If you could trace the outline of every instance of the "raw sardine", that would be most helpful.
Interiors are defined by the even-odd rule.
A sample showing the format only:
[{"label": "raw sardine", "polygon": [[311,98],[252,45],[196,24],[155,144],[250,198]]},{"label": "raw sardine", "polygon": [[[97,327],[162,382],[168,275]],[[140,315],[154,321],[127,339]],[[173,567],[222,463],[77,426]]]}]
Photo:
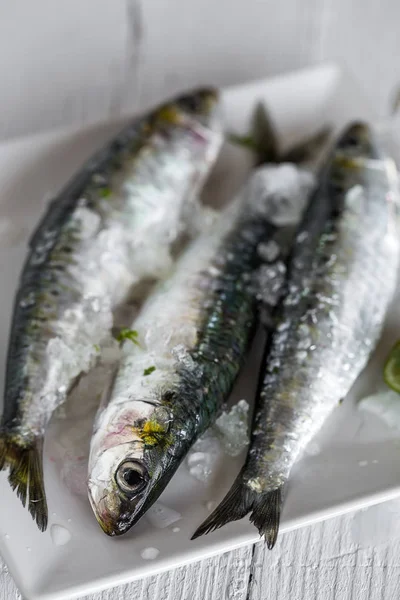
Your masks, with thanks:
[{"label": "raw sardine", "polygon": [[182,213],[188,200],[196,194],[216,157],[222,138],[215,116],[217,97],[216,91],[204,89],[171,101],[126,128],[102,150],[93,157],[52,203],[31,241],[29,255],[21,276],[16,298],[9,345],[5,391],[5,403],[0,432],[0,469],[9,469],[9,482],[42,530],[47,528],[47,507],[43,481],[42,450],[45,428],[54,410],[64,401],[71,386],[80,374],[89,370],[99,356],[99,346],[111,333],[113,308],[126,297],[131,287],[145,277],[158,277],[169,263],[169,249],[179,233]]},{"label": "raw sardine", "polygon": [[296,459],[339,401],[345,397],[366,363],[379,337],[387,308],[395,290],[399,248],[398,232],[396,224],[398,180],[395,165],[380,152],[368,127],[363,124],[353,124],[339,139],[296,237],[288,264],[288,278],[282,301],[277,311],[277,326],[270,338],[263,363],[250,446],[245,464],[226,497],[195,533],[194,538],[250,514],[250,519],[265,538],[269,548],[274,546],[277,537],[284,488]]},{"label": "raw sardine", "polygon": [[[89,498],[100,525],[108,535],[122,535],[141,517],[162,492],[195,440],[208,427],[227,398],[243,363],[256,321],[255,298],[249,286],[249,278],[258,261],[257,248],[259,242],[268,240],[276,227],[268,221],[270,203],[275,216],[276,209],[268,194],[269,179],[261,168],[252,177],[240,196],[218,216],[211,229],[200,236],[180,259],[170,279],[161,284],[145,305],[133,326],[141,347],[125,342],[124,355],[108,402],[98,414],[92,441],[89,462]],[[298,174],[298,185],[309,185],[309,174]]]}]

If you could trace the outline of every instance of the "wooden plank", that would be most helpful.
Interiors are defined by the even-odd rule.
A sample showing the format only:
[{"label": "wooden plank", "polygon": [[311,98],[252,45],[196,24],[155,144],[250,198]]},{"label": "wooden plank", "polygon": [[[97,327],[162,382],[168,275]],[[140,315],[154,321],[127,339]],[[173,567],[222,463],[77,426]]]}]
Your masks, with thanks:
[{"label": "wooden plank", "polygon": [[400,47],[397,27],[391,25],[400,23],[400,3],[395,0],[383,0],[379,2],[367,2],[363,0],[322,0],[323,9],[321,15],[321,33],[319,46],[316,50],[315,58],[322,60],[337,60],[348,67],[371,99],[371,105],[376,108],[378,117],[386,116],[400,83],[400,75],[397,63]]},{"label": "wooden plank", "polygon": [[17,600],[21,600],[21,597],[14,582],[9,573],[7,567],[4,562],[0,555],[0,600],[9,600],[13,599]]},{"label": "wooden plank", "polygon": [[101,594],[95,594],[87,596],[81,600],[125,600],[129,598],[139,600],[246,600],[252,555],[252,545],[230,552],[164,573],[106,591]]},{"label": "wooden plank", "polygon": [[291,598],[313,600],[384,600],[397,598],[400,581],[400,499],[361,511],[339,517],[292,532],[282,536],[273,552],[269,551],[263,543],[256,544],[252,566],[252,577],[249,587],[248,600],[264,600],[268,598]]},{"label": "wooden plank", "polygon": [[200,3],[177,0],[146,2],[142,0],[116,0],[99,4],[96,0],[72,0],[66,3],[55,3],[50,0],[13,0],[3,12],[0,22],[0,60],[1,86],[0,139],[29,134],[62,126],[84,125],[119,116],[148,106],[183,88],[201,84],[225,85],[305,66],[312,63],[316,41],[320,35],[318,20],[321,4],[316,0],[287,0],[282,6],[271,0],[239,0],[235,2],[228,0],[204,0]]}]

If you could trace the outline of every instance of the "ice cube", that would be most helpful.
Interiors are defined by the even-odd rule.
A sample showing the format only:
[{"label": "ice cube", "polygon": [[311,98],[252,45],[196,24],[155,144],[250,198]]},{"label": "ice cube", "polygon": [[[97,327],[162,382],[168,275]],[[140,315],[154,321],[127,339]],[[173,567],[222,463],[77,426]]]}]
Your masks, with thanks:
[{"label": "ice cube", "polygon": [[278,257],[280,253],[280,248],[276,241],[272,240],[266,243],[260,243],[257,248],[257,252],[261,259],[267,262],[274,262]]},{"label": "ice cube", "polygon": [[214,471],[217,464],[218,460],[222,453],[221,445],[219,441],[212,430],[208,430],[194,445],[187,455],[187,465],[190,473],[193,477],[202,482],[206,482]]},{"label": "ice cube", "polygon": [[221,416],[217,419],[213,428],[221,444],[223,451],[230,456],[238,456],[249,443],[247,428],[248,423],[249,405],[246,400],[242,399],[227,412],[223,412]]},{"label": "ice cube", "polygon": [[358,407],[374,415],[379,418],[389,427],[397,431],[400,431],[400,395],[396,392],[392,390],[385,390],[364,398],[358,403]]},{"label": "ice cube", "polygon": [[279,298],[285,279],[286,269],[285,265],[282,261],[278,261],[270,265],[263,265],[254,273],[253,282],[256,298],[264,304],[271,306],[275,306]]},{"label": "ice cube", "polygon": [[152,506],[148,510],[146,514],[147,518],[152,525],[157,528],[163,529],[167,527],[181,519],[181,514],[158,501]]},{"label": "ice cube", "polygon": [[293,164],[286,163],[276,166],[269,165],[260,167],[250,179],[249,184],[248,195],[251,199],[251,206],[254,211],[279,227],[297,224],[306,205],[308,197],[315,186],[315,178],[312,173]]}]

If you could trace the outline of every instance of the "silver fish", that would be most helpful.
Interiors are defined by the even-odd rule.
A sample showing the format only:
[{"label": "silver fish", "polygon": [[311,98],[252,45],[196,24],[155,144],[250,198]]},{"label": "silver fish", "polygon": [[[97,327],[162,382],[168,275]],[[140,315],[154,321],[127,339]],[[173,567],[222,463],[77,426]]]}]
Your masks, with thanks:
[{"label": "silver fish", "polygon": [[344,398],[364,367],[379,337],[387,308],[395,290],[399,251],[397,222],[398,200],[398,181],[396,169],[391,160],[386,159],[375,143],[369,127],[363,124],[353,124],[341,136],[325,169],[316,192],[298,232],[288,263],[288,276],[282,300],[277,312],[277,325],[269,340],[262,368],[250,446],[245,464],[227,495],[216,509],[197,530],[193,537],[207,533],[248,514],[271,549],[277,538],[284,488],[296,459],[339,401]]},{"label": "silver fish", "polygon": [[218,93],[211,89],[203,89],[178,98],[160,107],[126,128],[102,150],[94,156],[52,203],[31,241],[29,255],[21,276],[16,298],[9,344],[5,391],[5,405],[0,430],[0,470],[9,468],[9,482],[42,530],[47,527],[47,506],[43,482],[42,451],[44,433],[52,413],[63,401],[77,377],[91,368],[99,356],[99,345],[111,335],[113,309],[125,298],[132,287],[146,277],[158,277],[170,265],[169,251],[180,232],[182,214],[188,201],[197,194],[216,157],[223,138],[215,114]]},{"label": "silver fish", "polygon": [[[276,227],[268,221],[271,214],[276,219],[275,195],[269,194],[271,168],[256,171],[235,201],[219,215],[209,231],[204,232],[179,260],[171,277],[150,297],[133,325],[140,347],[127,341],[124,346],[124,355],[110,396],[98,415],[91,443],[89,463],[89,497],[96,516],[103,530],[110,535],[122,535],[141,517],[162,492],[195,440],[210,424],[227,398],[243,363],[256,321],[256,300],[249,284],[253,270],[258,263],[258,246],[260,241],[268,241]],[[310,175],[301,172],[298,176],[298,185],[310,186]],[[280,173],[282,167],[274,167],[273,171]]]}]

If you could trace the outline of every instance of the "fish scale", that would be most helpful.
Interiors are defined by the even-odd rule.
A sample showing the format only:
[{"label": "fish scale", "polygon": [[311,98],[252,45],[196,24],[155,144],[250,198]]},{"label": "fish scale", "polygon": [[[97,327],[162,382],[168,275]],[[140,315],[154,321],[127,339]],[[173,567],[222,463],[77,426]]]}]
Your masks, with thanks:
[{"label": "fish scale", "polygon": [[[252,175],[237,199],[218,216],[209,231],[205,231],[188,249],[178,262],[167,283],[160,285],[144,306],[131,327],[137,331],[140,347],[125,342],[124,354],[109,398],[98,414],[91,444],[89,463],[89,499],[100,525],[108,535],[121,535],[136,523],[161,493],[195,441],[213,421],[226,401],[243,363],[257,322],[256,299],[251,284],[251,275],[259,263],[258,246],[261,241],[268,241],[277,228],[269,220],[275,209],[274,198],[270,191],[271,175],[279,176],[284,167],[262,167]],[[304,196],[311,187],[310,174],[292,169]],[[304,205],[299,198],[298,215]],[[155,369],[148,375],[148,368],[153,365]]]},{"label": "fish scale", "polygon": [[[239,202],[219,216],[210,233],[200,237],[179,261],[167,284],[162,284],[145,305],[132,327],[138,332],[141,347],[133,347],[127,343],[108,406],[98,415],[91,446],[89,465],[89,486],[91,502],[101,526],[109,535],[119,535],[129,528],[158,496],[194,441],[207,428],[226,399],[238,374],[253,333],[256,319],[255,299],[244,280],[244,274],[253,269],[257,259],[257,241],[275,231],[269,223],[241,222]],[[133,501],[119,490],[114,475],[127,460],[134,465],[140,461],[148,476],[157,486],[147,486],[146,493]],[[150,375],[145,375],[145,369],[154,364],[156,368]],[[144,334],[155,327],[154,336]],[[107,476],[106,490],[101,485]],[[244,230],[252,236],[242,236]]]},{"label": "fish scale", "polygon": [[146,278],[159,278],[171,265],[170,250],[181,231],[184,206],[195,198],[215,159],[222,141],[220,127],[215,118],[217,94],[213,89],[203,89],[177,98],[128,126],[90,160],[51,204],[30,241],[30,252],[22,273],[14,307],[7,362],[4,409],[0,430],[0,469],[9,469],[9,482],[36,520],[40,529],[45,530],[47,523],[47,508],[43,483],[42,462],[43,435],[52,413],[64,401],[69,390],[80,374],[89,370],[99,357],[99,346],[111,336],[114,308],[127,297],[133,286]]},{"label": "fish scale", "polygon": [[276,313],[277,325],[269,337],[261,372],[250,446],[246,462],[230,490],[221,503],[195,533],[194,538],[250,514],[250,518],[272,549],[277,537],[282,500],[292,466],[310,440],[320,428],[339,401],[345,397],[365,365],[380,335],[386,312],[396,286],[399,249],[396,200],[398,185],[397,174],[391,162],[379,150],[367,125],[354,123],[340,137],[322,174],[320,183],[297,234],[288,263],[287,281]]}]

